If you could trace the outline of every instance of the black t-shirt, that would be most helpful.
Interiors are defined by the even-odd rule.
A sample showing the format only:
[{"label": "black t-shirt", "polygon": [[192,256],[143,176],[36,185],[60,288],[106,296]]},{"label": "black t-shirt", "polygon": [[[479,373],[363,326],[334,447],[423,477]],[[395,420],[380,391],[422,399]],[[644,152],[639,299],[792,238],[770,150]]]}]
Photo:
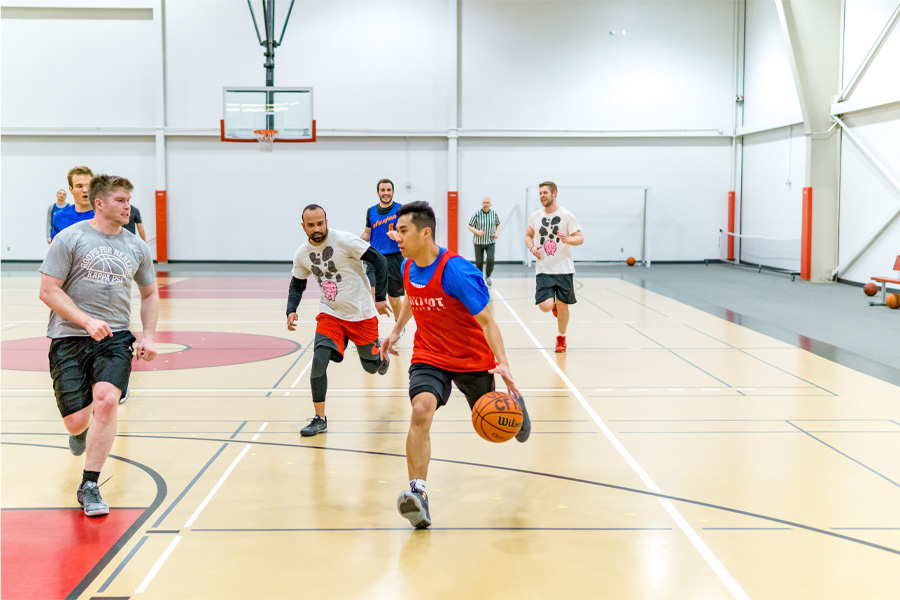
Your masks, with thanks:
[{"label": "black t-shirt", "polygon": [[128,224],[123,226],[124,228],[137,235],[136,223],[142,223],[140,212],[138,208],[132,205],[131,208],[130,220],[129,220]]}]

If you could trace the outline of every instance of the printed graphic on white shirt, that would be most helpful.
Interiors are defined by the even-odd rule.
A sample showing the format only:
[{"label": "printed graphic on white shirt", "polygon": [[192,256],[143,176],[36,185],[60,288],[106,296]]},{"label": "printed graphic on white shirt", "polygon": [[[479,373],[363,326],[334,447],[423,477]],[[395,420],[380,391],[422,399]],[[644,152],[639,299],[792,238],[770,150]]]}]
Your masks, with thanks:
[{"label": "printed graphic on white shirt", "polygon": [[571,246],[560,239],[559,234],[571,235],[581,230],[580,225],[574,215],[566,209],[560,207],[552,213],[547,213],[542,209],[535,212],[529,217],[529,224],[534,232],[534,244],[540,253],[540,257],[537,261],[536,268],[536,273],[559,274],[575,273],[575,268]]},{"label": "printed graphic on white shirt", "polygon": [[292,275],[301,280],[313,275],[321,289],[320,312],[348,321],[361,321],[377,315],[364,266],[360,258],[369,247],[369,243],[351,233],[332,229],[323,243],[317,246],[308,241],[299,247],[294,256]]}]

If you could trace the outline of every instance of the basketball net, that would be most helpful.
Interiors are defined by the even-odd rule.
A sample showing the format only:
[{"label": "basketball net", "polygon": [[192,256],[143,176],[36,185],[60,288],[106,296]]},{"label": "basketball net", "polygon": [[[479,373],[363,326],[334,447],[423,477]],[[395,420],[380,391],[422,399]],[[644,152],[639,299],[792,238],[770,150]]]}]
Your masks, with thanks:
[{"label": "basketball net", "polygon": [[277,130],[253,130],[259,143],[259,148],[261,152],[273,152],[273,144],[278,132]]}]

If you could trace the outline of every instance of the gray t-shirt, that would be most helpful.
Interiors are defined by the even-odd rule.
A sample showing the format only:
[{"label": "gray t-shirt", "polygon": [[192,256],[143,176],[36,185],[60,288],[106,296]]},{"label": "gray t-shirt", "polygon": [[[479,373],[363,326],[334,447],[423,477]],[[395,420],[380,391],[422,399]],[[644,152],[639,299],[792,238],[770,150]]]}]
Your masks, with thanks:
[{"label": "gray t-shirt", "polygon": [[[125,230],[116,235],[107,235],[96,231],[88,220],[67,227],[55,236],[39,272],[64,281],[62,288],[78,307],[94,318],[105,321],[114,332],[129,330],[131,314],[131,283],[133,279],[140,286],[150,285],[156,278],[149,246],[137,236]],[[54,312],[50,317],[47,334],[51,338],[59,338],[88,335],[84,328],[63,318]]]}]

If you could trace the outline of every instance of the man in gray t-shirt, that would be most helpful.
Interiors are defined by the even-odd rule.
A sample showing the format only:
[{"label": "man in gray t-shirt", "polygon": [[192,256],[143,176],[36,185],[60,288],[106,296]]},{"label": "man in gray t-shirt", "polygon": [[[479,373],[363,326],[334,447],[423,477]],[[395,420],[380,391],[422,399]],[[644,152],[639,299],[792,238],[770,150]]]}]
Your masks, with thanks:
[{"label": "man in gray t-shirt", "polygon": [[[109,507],[101,498],[98,487],[99,475],[116,435],[117,406],[130,376],[133,356],[151,362],[156,356],[155,342],[159,298],[150,249],[147,243],[122,229],[129,219],[132,184],[122,177],[98,175],[90,180],[89,197],[95,217],[71,226],[56,234],[41,268],[40,299],[52,310],[47,333],[51,340],[49,355],[51,373],[58,407],[69,435],[69,446],[74,455],[86,453],[83,480],[77,491],[77,498],[87,516],[108,515]],[[141,298],[142,338],[133,351],[136,338],[130,332],[132,280],[137,283]]]}]

